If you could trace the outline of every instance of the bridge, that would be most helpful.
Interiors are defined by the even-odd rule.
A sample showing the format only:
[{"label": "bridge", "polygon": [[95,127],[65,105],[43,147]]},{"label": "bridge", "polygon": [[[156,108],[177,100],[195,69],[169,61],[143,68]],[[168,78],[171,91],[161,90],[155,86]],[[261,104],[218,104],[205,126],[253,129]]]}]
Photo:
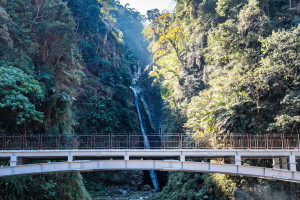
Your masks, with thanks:
[{"label": "bridge", "polygon": [[[141,135],[129,134],[94,134],[90,135],[75,135],[47,136],[39,135],[35,136],[21,135],[10,136],[6,135],[0,135],[0,160],[8,165],[0,167],[0,177],[59,172],[74,171],[117,170],[149,170],[172,171],[204,172],[211,173],[221,173],[287,181],[292,182],[300,182],[300,172],[297,171],[296,161],[300,156],[300,141],[298,135],[226,135],[218,136],[213,139],[207,138],[197,138],[184,134],[168,134],[166,135],[148,134],[152,149],[145,149]],[[249,165],[249,160],[259,160],[257,159],[268,161],[265,166],[259,164]]]}]

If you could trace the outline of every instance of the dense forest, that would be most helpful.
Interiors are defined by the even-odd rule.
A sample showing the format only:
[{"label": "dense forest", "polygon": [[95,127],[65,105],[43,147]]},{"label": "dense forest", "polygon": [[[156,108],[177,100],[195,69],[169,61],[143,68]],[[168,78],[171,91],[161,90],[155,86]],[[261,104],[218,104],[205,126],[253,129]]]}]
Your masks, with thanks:
[{"label": "dense forest", "polygon": [[[275,133],[300,134],[300,59],[300,1],[273,0],[177,0],[176,12],[172,13],[155,10],[148,11],[148,19],[152,22],[143,32],[150,42],[149,49],[153,54],[155,65],[149,75],[155,78],[154,83],[161,87],[161,95],[165,102],[163,111],[165,116],[172,119],[165,122],[164,132],[189,132],[204,138],[213,138],[220,134],[256,134]],[[297,192],[300,186],[249,179],[215,175],[204,175],[184,173],[175,173],[169,176],[169,182],[159,198],[164,199],[226,199],[230,198],[251,199],[270,199],[274,198],[287,199],[299,199]]]},{"label": "dense forest", "polygon": [[[153,103],[149,105],[152,115],[159,124],[153,131],[164,133],[187,133],[194,134],[201,138],[213,138],[220,134],[256,134],[273,133],[300,134],[300,0],[176,0],[177,4],[174,12],[154,10],[149,10],[146,17],[127,5],[123,7],[118,0],[0,0],[0,134],[57,135],[65,135],[101,133],[141,133],[138,118],[131,89],[136,73],[140,73],[140,87],[145,100]],[[177,172],[168,173],[168,183],[153,199],[274,199],[298,199],[299,184],[224,175]],[[68,173],[17,177],[0,179],[0,199],[90,199],[89,190],[90,182],[77,173]]]},{"label": "dense forest", "polygon": [[[71,135],[77,133],[104,133],[117,132],[129,133],[139,132],[139,127],[130,87],[132,83],[133,72],[137,65],[146,65],[149,61],[149,55],[142,31],[144,27],[142,23],[142,16],[135,10],[121,6],[118,1],[105,1],[87,0],[83,1],[73,0],[24,0],[1,0],[0,7],[0,134],[20,134]],[[88,195],[83,186],[81,175],[76,173],[69,173],[60,175],[30,176],[0,179],[0,199],[89,199]],[[135,41],[129,43],[124,41]]]}]

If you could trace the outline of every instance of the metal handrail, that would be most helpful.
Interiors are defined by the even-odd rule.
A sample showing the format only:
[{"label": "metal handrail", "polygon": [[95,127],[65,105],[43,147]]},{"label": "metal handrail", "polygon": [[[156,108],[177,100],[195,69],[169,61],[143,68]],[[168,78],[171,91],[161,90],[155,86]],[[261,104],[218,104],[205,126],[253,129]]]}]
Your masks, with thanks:
[{"label": "metal handrail", "polygon": [[[151,149],[300,149],[300,144],[299,135],[273,134],[239,134],[217,135],[213,137],[195,137],[191,134],[170,133],[168,134],[155,134],[149,133],[147,135],[150,143]],[[145,147],[143,138],[141,134],[115,133],[97,133],[93,134],[60,135],[44,135],[40,134],[36,135],[0,135],[0,150],[35,150],[68,149],[144,149]]]}]

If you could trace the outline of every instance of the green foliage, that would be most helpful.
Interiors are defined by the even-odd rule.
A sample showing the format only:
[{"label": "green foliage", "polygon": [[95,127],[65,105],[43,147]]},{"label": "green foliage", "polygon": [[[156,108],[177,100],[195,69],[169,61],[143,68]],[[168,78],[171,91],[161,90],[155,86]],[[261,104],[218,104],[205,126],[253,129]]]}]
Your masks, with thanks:
[{"label": "green foliage", "polygon": [[[23,134],[25,133],[36,134],[44,133],[55,134],[63,133],[71,131],[73,122],[71,108],[75,88],[79,83],[81,72],[80,66],[78,62],[79,57],[75,47],[76,42],[74,38],[75,30],[75,24],[70,12],[65,3],[59,0],[41,0],[35,1],[23,0],[5,1],[1,1],[0,16],[0,133],[11,134]],[[76,173],[68,173],[59,175],[47,175],[19,177],[0,179],[0,199],[88,199],[88,195],[85,192],[80,175]]]},{"label": "green foliage", "polygon": [[6,0],[0,0],[0,6],[3,6],[6,2]]},{"label": "green foliage", "polygon": [[0,199],[21,200],[30,200],[37,199],[41,200],[48,199],[58,199],[81,200],[86,200],[90,199],[87,194],[82,183],[82,176],[78,173],[62,173],[64,174],[41,175],[29,176],[8,178],[4,178],[0,179]]},{"label": "green foliage", "polygon": [[76,122],[75,131],[79,133],[136,132],[138,128],[131,90],[129,88],[132,83],[132,72],[135,66],[139,64],[138,62],[145,64],[149,56],[146,52],[146,47],[142,33],[142,16],[136,11],[132,9],[123,7],[118,1],[85,1],[83,2],[68,0],[68,5],[72,12],[74,17],[78,22],[77,36],[80,38],[78,47],[82,55],[85,76],[78,92],[74,106]]},{"label": "green foliage", "polygon": [[[299,134],[299,87],[300,81],[299,72],[300,68],[299,57],[299,1],[271,0],[266,1],[260,0],[177,0],[176,12],[168,16],[149,12],[151,23],[144,32],[150,42],[149,48],[154,55],[156,66],[149,75],[155,78],[155,84],[160,85],[165,104],[164,114],[176,118],[171,120],[175,122],[184,119],[184,131],[194,133],[201,137],[214,138],[218,134],[236,133],[241,134],[252,133],[256,134],[273,133],[280,133]],[[252,198],[265,199],[264,192],[270,196],[273,187],[272,183],[266,183],[256,182],[252,179],[241,178],[242,183],[237,186],[238,191],[245,185],[246,190],[252,187],[249,183],[264,184],[256,187],[259,192],[255,194],[249,194],[245,192],[228,195],[231,187],[229,183],[233,181],[238,182],[233,177],[225,177],[215,189],[208,183],[195,184],[197,179],[192,174],[177,174],[171,175],[166,189],[162,193],[162,199],[210,199],[235,198],[248,199]],[[280,189],[277,195],[284,199],[295,198],[296,193],[287,194]],[[219,177],[209,176],[205,180],[213,182],[217,181]],[[162,130],[173,130],[178,124],[174,123],[173,128],[165,127]],[[220,190],[220,194],[228,194],[222,196],[212,192]],[[178,28],[180,32],[172,31],[172,27]],[[284,187],[282,183],[278,183],[277,187]],[[176,42],[172,42],[172,35]],[[192,185],[189,179],[194,181]],[[293,186],[288,184],[287,188]],[[172,113],[181,113],[176,115]]]},{"label": "green foliage", "polygon": [[[75,107],[76,121],[80,122],[76,128],[76,133],[93,133],[130,132],[136,132],[138,125],[136,120],[131,120],[135,118],[134,107],[132,103],[131,92],[128,87],[121,84],[116,86],[116,88],[99,87],[99,83],[98,80],[91,76],[87,76],[81,87],[84,92],[80,93],[76,100],[74,105]],[[112,94],[110,94],[111,98],[105,97],[107,95],[112,92],[115,92]]]},{"label": "green foliage", "polygon": [[213,174],[215,175],[203,174],[192,173],[178,172],[174,172],[169,174],[169,180],[168,184],[164,188],[162,192],[157,195],[157,198],[167,200],[171,200],[175,199],[182,200],[195,200],[210,199],[208,200],[217,199],[228,199],[232,198],[235,190],[235,184],[230,180],[226,179],[227,175]]},{"label": "green foliage", "polygon": [[[112,1],[104,6],[102,1],[88,0],[83,1],[73,0],[12,0],[0,1],[0,25],[0,133],[40,133],[53,135],[65,133],[70,134],[75,131],[79,133],[114,132],[136,132],[138,125],[131,92],[129,88],[132,82],[132,69],[140,63],[147,65],[149,55],[146,49],[147,44],[142,34],[143,24],[143,17],[135,10],[123,7],[118,1]],[[19,177],[0,180],[0,198],[17,199],[87,199],[81,178],[77,173],[66,173],[68,174]]]},{"label": "green foliage", "polygon": [[13,126],[19,125],[31,120],[34,121],[42,122],[43,117],[43,113],[36,110],[35,104],[43,98],[43,94],[40,86],[38,82],[31,77],[26,74],[21,70],[17,68],[11,67],[0,67],[0,103],[0,110],[1,116],[7,116],[5,120],[14,122]]},{"label": "green foliage", "polygon": [[300,112],[299,114],[300,106],[300,94],[299,90],[294,92],[288,93],[280,103],[281,105],[284,109],[280,111],[280,112],[276,117],[276,122],[270,125],[269,129],[273,131],[277,129],[278,131],[286,133],[294,132],[297,133],[299,132],[300,120]]},{"label": "green foliage", "polygon": [[201,96],[193,98],[189,106],[187,111],[188,119],[186,126],[194,132],[202,136],[207,135],[213,135],[216,133],[220,133],[224,134],[231,133],[242,133],[255,132],[259,126],[258,121],[253,117],[257,114],[255,104],[248,96],[245,92],[237,92],[230,95],[224,96],[222,93],[214,91],[204,91],[200,93]]},{"label": "green foliage", "polygon": [[[52,130],[57,130],[56,133],[72,132],[72,119],[71,106],[73,99],[75,88],[79,83],[81,74],[81,70],[77,60],[78,59],[75,47],[74,32],[75,24],[70,12],[65,3],[61,1],[46,0],[38,1],[18,1],[7,1],[4,8],[6,12],[1,11],[2,14],[0,18],[5,22],[2,26],[2,30],[6,31],[0,37],[0,43],[5,45],[1,45],[0,52],[0,66],[3,67],[11,66],[19,69],[31,76],[38,82],[39,87],[43,88],[44,99],[37,101],[31,102],[32,104],[23,115],[28,114],[28,110],[34,111],[36,106],[44,115],[44,119],[43,124],[31,126],[30,132],[46,132]],[[25,131],[26,127],[21,130],[11,129],[11,132]],[[39,113],[30,114],[37,116]],[[18,96],[20,101],[22,96]],[[26,98],[21,101],[26,101]],[[23,118],[20,114],[20,118]]]},{"label": "green foliage", "polygon": [[[285,10],[276,9],[271,3],[284,5],[283,1],[273,1],[265,4],[257,0],[240,1],[230,0],[221,0],[217,1],[178,1],[177,10],[168,20],[162,15],[153,20],[151,25],[145,29],[145,34],[152,42],[149,47],[156,57],[157,67],[150,73],[162,87],[162,96],[169,107],[174,110],[179,109],[183,115],[187,116],[188,120],[185,127],[196,133],[204,135],[213,135],[221,133],[265,133],[269,131],[289,132],[298,133],[298,118],[299,114],[294,106],[289,109],[284,100],[285,96],[296,92],[299,85],[299,63],[298,52],[299,28],[290,26],[287,30],[276,30],[282,27],[281,20],[275,16],[282,16]],[[176,42],[172,47],[172,41],[165,41],[164,38],[169,37],[170,27],[175,27],[179,25],[182,37],[176,37]],[[164,27],[156,29],[160,23],[166,23]],[[206,89],[198,93],[203,87],[204,81]],[[298,17],[294,13],[290,18]],[[179,56],[176,56],[176,50],[179,50]],[[295,3],[288,6],[296,6]],[[277,27],[271,26],[276,23]],[[184,46],[179,45],[184,42]],[[285,113],[290,110],[289,114]]]},{"label": "green foliage", "polygon": [[106,192],[106,188],[104,186],[89,179],[84,179],[83,182],[86,189],[92,198],[94,196],[104,195]]}]

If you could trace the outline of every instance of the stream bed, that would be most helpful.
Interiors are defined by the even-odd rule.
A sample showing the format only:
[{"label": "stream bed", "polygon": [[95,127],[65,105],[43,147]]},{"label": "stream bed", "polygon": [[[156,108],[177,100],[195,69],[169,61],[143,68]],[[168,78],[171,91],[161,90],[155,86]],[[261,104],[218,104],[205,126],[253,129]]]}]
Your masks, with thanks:
[{"label": "stream bed", "polygon": [[95,196],[91,199],[96,200],[155,200],[155,197],[157,193],[156,191],[152,189],[149,191],[138,191],[129,189],[125,189],[122,187],[115,186],[111,186],[106,188],[106,193],[98,196]]}]

